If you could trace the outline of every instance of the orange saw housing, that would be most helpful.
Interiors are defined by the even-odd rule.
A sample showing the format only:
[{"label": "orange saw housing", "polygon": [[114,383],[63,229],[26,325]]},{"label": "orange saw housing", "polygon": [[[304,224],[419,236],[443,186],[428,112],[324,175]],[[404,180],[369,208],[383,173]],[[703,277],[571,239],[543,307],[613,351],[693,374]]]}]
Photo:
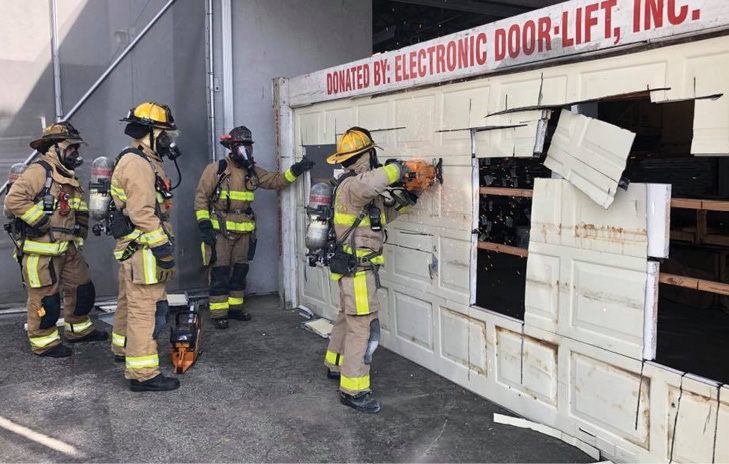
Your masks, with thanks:
[{"label": "orange saw housing", "polygon": [[435,159],[433,164],[429,164],[422,160],[402,161],[400,162],[409,168],[411,172],[407,173],[402,180],[403,186],[407,191],[422,191],[433,185],[436,180],[442,184],[442,159],[439,159],[436,163]]}]

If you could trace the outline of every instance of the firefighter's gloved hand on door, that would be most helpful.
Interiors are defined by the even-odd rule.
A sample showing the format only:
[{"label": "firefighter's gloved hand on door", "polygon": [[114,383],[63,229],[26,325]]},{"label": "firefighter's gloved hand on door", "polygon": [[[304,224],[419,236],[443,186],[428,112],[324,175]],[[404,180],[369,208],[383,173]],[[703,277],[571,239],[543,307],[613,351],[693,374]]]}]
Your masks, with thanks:
[{"label": "firefighter's gloved hand on door", "polygon": [[202,250],[203,264],[209,268],[209,309],[218,329],[228,328],[228,319],[249,320],[251,315],[243,311],[247,275],[255,247],[256,215],[251,207],[257,189],[281,190],[291,185],[305,172],[313,167],[313,162],[304,159],[282,173],[269,172],[256,164],[253,157],[253,133],[245,126],[238,126],[220,137],[220,142],[228,151],[225,159],[209,164],[201,175],[195,195],[194,208],[203,243]]},{"label": "firefighter's gloved hand on door", "polygon": [[[69,122],[55,123],[44,129],[42,137],[30,143],[30,147],[42,153],[39,160],[27,168],[13,184],[5,198],[5,209],[15,218],[14,237],[17,256],[21,258],[23,280],[28,290],[28,335],[32,352],[40,356],[66,357],[71,355],[71,350],[62,344],[56,323],[62,316],[65,321],[64,336],[69,343],[100,341],[108,339],[108,333],[96,330],[88,315],[95,303],[95,289],[82,253],[83,235],[78,223],[88,219],[88,210],[81,185],[73,170],[81,164],[79,148],[84,142],[79,133]],[[65,307],[61,308],[61,292]]]},{"label": "firefighter's gloved hand on door", "polygon": [[384,226],[392,222],[401,211],[400,205],[386,204],[384,194],[390,187],[399,182],[408,170],[402,163],[396,162],[381,166],[378,160],[375,144],[368,130],[358,127],[351,127],[338,141],[337,152],[327,159],[328,164],[341,164],[345,172],[333,182],[335,186],[332,202],[334,216],[332,221],[337,240],[338,263],[357,262],[353,269],[348,265],[331,267],[331,279],[338,281],[341,305],[331,336],[325,359],[329,377],[340,379],[340,398],[342,403],[362,412],[377,413],[380,407],[370,388],[370,364],[379,340],[379,303],[377,291],[378,283],[377,273],[384,260],[382,250],[386,235]]},{"label": "firefighter's gloved hand on door", "polygon": [[306,172],[310,170],[315,166],[315,162],[305,158],[291,166],[291,171],[293,175],[297,177]]}]

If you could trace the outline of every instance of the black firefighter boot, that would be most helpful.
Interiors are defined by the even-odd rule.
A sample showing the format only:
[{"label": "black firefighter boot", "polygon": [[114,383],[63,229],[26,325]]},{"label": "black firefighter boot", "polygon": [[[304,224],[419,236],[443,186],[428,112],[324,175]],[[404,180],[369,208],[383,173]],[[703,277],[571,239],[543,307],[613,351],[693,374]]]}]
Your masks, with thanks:
[{"label": "black firefighter boot", "polygon": [[228,318],[240,321],[249,321],[253,318],[252,317],[249,313],[245,312],[242,310],[229,310],[228,313]]},{"label": "black firefighter boot", "polygon": [[341,397],[341,403],[354,409],[360,412],[368,413],[372,414],[380,412],[380,406],[377,400],[373,396],[372,392],[367,392],[361,392],[354,396],[343,393],[340,393]]},{"label": "black firefighter boot", "polygon": [[107,340],[109,336],[108,332],[98,330],[94,329],[88,334],[83,337],[76,339],[72,339],[66,340],[70,343],[81,343],[90,342],[103,341]]},{"label": "black firefighter boot", "polygon": [[62,344],[59,344],[49,350],[39,354],[39,356],[46,357],[59,358],[68,357],[72,355],[72,350],[68,347]]},{"label": "black firefighter boot", "polygon": [[228,319],[226,318],[217,318],[219,319],[215,319],[215,325],[216,329],[227,329],[229,326]]},{"label": "black firefighter boot", "polygon": [[327,368],[327,377],[328,379],[339,380],[341,377],[341,373],[338,371],[332,371],[331,369]]},{"label": "black firefighter boot", "polygon": [[177,378],[169,377],[165,377],[160,373],[155,377],[146,381],[130,380],[130,390],[134,392],[152,391],[155,392],[175,390],[181,385]]}]

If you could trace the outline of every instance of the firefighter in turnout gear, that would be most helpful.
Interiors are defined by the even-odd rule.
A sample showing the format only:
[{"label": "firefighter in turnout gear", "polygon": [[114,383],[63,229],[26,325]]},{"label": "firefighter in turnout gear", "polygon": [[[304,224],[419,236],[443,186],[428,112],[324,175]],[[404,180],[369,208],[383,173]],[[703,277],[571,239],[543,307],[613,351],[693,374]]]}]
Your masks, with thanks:
[{"label": "firefighter in turnout gear", "polygon": [[167,309],[166,284],[173,279],[175,269],[173,232],[169,220],[172,194],[169,180],[164,171],[163,155],[174,161],[181,155],[174,142],[178,134],[170,109],[165,105],[147,101],[132,109],[122,121],[127,122],[125,133],[132,138],[130,146],[118,155],[111,182],[112,206],[115,211],[110,212],[111,231],[116,241],[115,258],[120,261],[118,303],[112,334],[112,350],[117,360],[126,362],[125,377],[130,380],[130,390],[135,391],[164,391],[179,388],[179,379],[163,376],[160,371],[156,338],[165,329]]},{"label": "firefighter in turnout gear", "polygon": [[65,330],[64,335],[69,343],[100,341],[108,339],[108,333],[96,330],[88,315],[95,303],[95,289],[90,277],[87,264],[80,250],[88,233],[88,208],[83,198],[83,189],[73,170],[82,164],[78,149],[85,143],[78,132],[70,123],[62,122],[51,125],[44,130],[41,138],[30,143],[30,147],[43,154],[41,158],[29,167],[13,185],[5,199],[5,209],[13,215],[13,235],[17,245],[15,256],[20,264],[24,283],[28,290],[27,311],[28,335],[32,352],[41,356],[66,357],[71,355],[71,349],[62,344],[56,324],[61,315],[61,292],[63,292]]},{"label": "firefighter in turnout gear", "polygon": [[230,150],[225,159],[208,165],[203,172],[196,190],[194,208],[202,238],[201,245],[204,265],[209,267],[209,309],[218,329],[227,329],[229,318],[243,321],[250,320],[250,315],[243,311],[244,298],[249,262],[253,259],[256,246],[255,215],[250,206],[254,199],[256,189],[281,190],[292,184],[299,176],[313,167],[315,163],[305,159],[296,163],[283,173],[271,173],[256,165],[253,158],[253,142],[251,130],[240,125],[221,137],[221,144]]},{"label": "firefighter in turnout gear", "polygon": [[[386,236],[384,226],[393,221],[407,206],[391,206],[382,195],[390,185],[397,183],[409,170],[405,165],[395,162],[380,168],[377,158],[376,147],[368,130],[353,126],[338,141],[337,152],[327,159],[328,164],[341,164],[345,172],[334,181],[335,187],[332,202],[334,211],[333,224],[337,240],[337,250],[329,263],[332,280],[338,281],[340,292],[340,309],[332,331],[325,358],[329,378],[340,379],[340,395],[342,403],[361,412],[377,413],[381,406],[373,396],[370,386],[370,365],[379,341],[380,329],[378,314],[380,306],[376,292],[379,286],[378,267],[384,263],[383,246]],[[418,198],[413,194],[412,203]]]}]

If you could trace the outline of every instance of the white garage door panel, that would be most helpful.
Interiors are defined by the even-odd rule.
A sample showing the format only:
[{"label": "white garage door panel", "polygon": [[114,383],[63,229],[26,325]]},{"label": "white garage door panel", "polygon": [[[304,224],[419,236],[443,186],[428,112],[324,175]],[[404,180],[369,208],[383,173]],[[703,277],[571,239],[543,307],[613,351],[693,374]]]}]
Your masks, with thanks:
[{"label": "white garage door panel", "polygon": [[[670,386],[667,400],[669,405],[679,404],[680,397],[680,408],[672,408],[666,419],[666,434],[668,454],[665,459],[670,459],[670,451],[673,447],[673,458],[674,462],[691,463],[703,463],[712,462],[716,429],[717,411],[719,404],[716,399],[684,390],[682,393],[678,387]],[[729,419],[729,403],[722,400],[718,418],[725,421]],[[718,454],[716,462],[727,462],[729,455],[725,454],[722,460]],[[726,435],[721,435],[717,441],[726,442]],[[678,411],[678,420],[675,424],[677,409]]]},{"label": "white garage door panel", "polygon": [[520,112],[489,116],[484,119],[486,126],[508,128],[490,130],[479,133],[476,145],[476,157],[481,158],[506,157],[532,157],[537,152],[541,152],[543,141],[544,129],[549,113],[542,111],[524,111]]},{"label": "white garage door panel", "polygon": [[641,92],[652,89],[659,89],[670,87],[666,82],[667,59],[663,58],[659,61],[639,64],[632,60],[624,65],[612,66],[608,68],[601,66],[594,71],[588,71],[580,74],[581,89],[580,100],[573,100],[573,102],[599,99],[606,97]]},{"label": "white garage door panel", "polygon": [[326,111],[325,114],[325,127],[324,140],[331,144],[336,144],[339,137],[350,127],[355,126],[355,108],[350,107],[341,109]]},{"label": "white garage door panel", "polygon": [[301,154],[300,150],[302,145],[316,145],[325,143],[325,136],[322,118],[323,118],[323,113],[319,111],[316,112],[304,113],[299,114],[298,118],[297,131],[295,135],[297,153]]},{"label": "white garage door panel", "polygon": [[497,101],[492,106],[492,112],[510,110],[510,109],[531,107],[538,106],[560,105],[567,101],[567,87],[568,77],[565,75],[560,75],[543,78],[542,75],[537,76],[531,75],[529,80],[521,80],[515,79],[511,82],[504,83],[498,86],[498,90]]},{"label": "white garage door panel", "polygon": [[487,375],[486,332],[486,324],[457,312],[441,307],[440,312],[441,356],[456,363],[460,367],[470,370],[479,375]]},{"label": "white garage door panel", "polygon": [[606,208],[611,205],[635,137],[634,133],[595,119],[576,114],[563,110],[544,165],[569,181],[599,204]]},{"label": "white garage door panel", "polygon": [[[647,419],[650,408],[650,379],[643,378],[643,387],[640,388],[641,377],[634,373],[572,351],[571,358],[571,413],[577,417],[597,426],[646,449],[649,447],[649,423]],[[641,389],[641,401],[638,409],[637,393]],[[636,409],[638,413],[638,428],[635,427]]]},{"label": "white garage door panel", "polygon": [[[614,203],[607,210],[591,201],[581,192],[564,180],[535,179],[530,240],[536,242],[645,258],[647,254],[648,239],[647,228],[647,184],[631,184],[628,191],[618,190]],[[663,217],[660,226],[665,227],[656,234],[666,236],[665,226],[667,218]],[[670,201],[670,194],[668,198],[663,198],[664,203]]]},{"label": "white garage door panel", "polygon": [[538,327],[551,332],[557,332],[557,324],[559,320],[560,276],[560,257],[540,254],[533,247],[529,253],[526,278],[525,307],[525,323],[531,326]]},{"label": "white garage door panel", "polygon": [[412,156],[433,155],[436,135],[436,122],[440,109],[437,105],[438,100],[434,94],[423,94],[419,92],[404,99],[399,99],[394,101],[396,127],[404,127],[405,129],[395,131],[397,147],[401,154]]},{"label": "white garage door panel", "polygon": [[440,286],[462,294],[466,298],[469,294],[470,264],[471,244],[470,240],[457,240],[449,238],[440,238],[439,254],[440,258],[438,264],[438,273],[440,277]]},{"label": "white garage door panel", "polygon": [[433,329],[434,324],[433,319],[433,306],[431,302],[420,299],[395,291],[394,294],[394,310],[396,325],[396,333],[398,338],[406,342],[415,344],[431,352],[434,350]]},{"label": "white garage door panel", "polygon": [[504,329],[497,328],[496,337],[497,381],[509,387],[535,397],[546,404],[557,406],[557,346],[534,338]]}]

